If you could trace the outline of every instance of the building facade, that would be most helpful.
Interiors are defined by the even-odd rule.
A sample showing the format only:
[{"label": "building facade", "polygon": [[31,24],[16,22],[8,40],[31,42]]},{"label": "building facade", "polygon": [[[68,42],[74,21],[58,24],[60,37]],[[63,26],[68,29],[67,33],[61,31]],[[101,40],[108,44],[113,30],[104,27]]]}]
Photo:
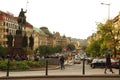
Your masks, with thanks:
[{"label": "building facade", "polygon": [[10,33],[14,36],[16,33],[17,28],[18,30],[18,24],[15,17],[13,15],[0,11],[0,39],[1,37],[0,43],[3,47],[7,47],[7,35],[11,34]]},{"label": "building facade", "polygon": [[[39,46],[44,45],[52,46],[54,47],[59,45],[63,47],[65,47],[69,44],[71,43],[71,38],[69,37],[64,36],[66,35],[62,36],[61,36],[59,32],[55,32],[51,33],[47,27],[43,27],[37,28],[33,27],[33,25],[32,25],[28,22],[26,22],[26,27],[23,27],[22,29],[23,37],[25,33],[26,34],[28,38],[28,40],[31,35],[32,35],[34,39],[34,46],[33,48],[34,50],[38,48]],[[13,36],[13,38],[15,34],[16,36],[16,32],[19,28],[19,26],[17,20],[18,17],[16,17],[12,14],[3,12],[4,11],[0,11],[0,39],[1,37],[0,41],[0,45],[4,46],[2,47],[7,47],[7,35],[9,35],[11,33]],[[29,44],[29,39],[28,42]],[[14,46],[14,43],[13,44]]]}]

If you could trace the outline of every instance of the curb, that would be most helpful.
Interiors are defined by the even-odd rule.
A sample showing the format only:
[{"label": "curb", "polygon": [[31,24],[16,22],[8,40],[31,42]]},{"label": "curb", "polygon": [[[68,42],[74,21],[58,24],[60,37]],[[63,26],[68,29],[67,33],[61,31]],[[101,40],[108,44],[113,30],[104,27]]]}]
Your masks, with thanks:
[{"label": "curb", "polygon": [[0,80],[7,79],[24,79],[37,78],[41,78],[39,79],[44,78],[75,78],[73,79],[78,78],[97,78],[95,79],[100,78],[114,78],[112,79],[117,78],[119,79],[120,77],[120,75],[64,75],[66,76],[60,75],[56,75],[58,76],[21,76],[17,77],[19,76],[6,77],[0,77]]}]

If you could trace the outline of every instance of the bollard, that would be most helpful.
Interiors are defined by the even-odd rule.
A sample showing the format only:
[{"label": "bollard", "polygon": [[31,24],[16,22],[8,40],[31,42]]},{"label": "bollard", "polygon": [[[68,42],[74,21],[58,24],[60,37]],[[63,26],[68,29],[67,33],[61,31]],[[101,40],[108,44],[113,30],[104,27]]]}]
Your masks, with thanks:
[{"label": "bollard", "polygon": [[82,74],[85,75],[85,58],[83,58],[83,70]]},{"label": "bollard", "polygon": [[8,57],[7,69],[7,75],[5,76],[9,77],[9,72],[10,60],[10,56],[8,54],[7,58]]},{"label": "bollard", "polygon": [[46,60],[46,77],[48,74],[48,60]]},{"label": "bollard", "polygon": [[119,61],[119,76],[120,74],[120,59]]}]

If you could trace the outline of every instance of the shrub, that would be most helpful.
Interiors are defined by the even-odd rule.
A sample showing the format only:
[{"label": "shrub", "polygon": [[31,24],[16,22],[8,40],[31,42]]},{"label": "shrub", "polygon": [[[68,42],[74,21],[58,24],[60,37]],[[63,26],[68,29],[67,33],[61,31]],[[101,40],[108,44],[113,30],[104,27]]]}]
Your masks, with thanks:
[{"label": "shrub", "polygon": [[28,70],[29,68],[29,66],[25,63],[27,62],[21,61],[13,61],[11,62],[10,63],[10,70]]},{"label": "shrub", "polygon": [[7,61],[0,61],[0,70],[6,70],[7,68]]},{"label": "shrub", "polygon": [[45,66],[45,62],[43,61],[44,62],[40,61],[27,61],[28,66],[31,67],[41,67]]},{"label": "shrub", "polygon": [[[10,64],[9,69],[12,70],[29,70],[30,68],[37,67],[41,67],[45,66],[45,62],[39,61],[10,61]],[[7,60],[5,61],[0,61],[0,70],[7,70],[7,66],[8,62]]]}]

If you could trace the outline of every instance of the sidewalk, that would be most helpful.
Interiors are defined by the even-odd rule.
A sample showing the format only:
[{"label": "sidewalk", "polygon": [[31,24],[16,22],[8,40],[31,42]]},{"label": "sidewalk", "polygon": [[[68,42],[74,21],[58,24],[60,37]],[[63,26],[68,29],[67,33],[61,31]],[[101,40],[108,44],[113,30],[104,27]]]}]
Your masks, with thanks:
[{"label": "sidewalk", "polygon": [[[60,66],[56,65],[58,66],[49,66],[48,74],[46,77],[46,73],[45,69],[46,70],[45,68],[41,69],[36,69],[29,71],[10,71],[9,74],[9,78],[12,78],[8,80],[13,80],[14,77],[14,80],[38,80],[42,78],[42,80],[62,80],[60,79],[65,80],[90,80],[90,78],[93,80],[103,80],[101,79],[108,80],[118,80],[120,79],[119,70],[120,69],[114,69],[112,70],[116,73],[113,74],[109,72],[106,74],[104,74],[104,69],[92,69],[85,71],[85,72],[84,76],[81,69],[80,71],[72,70],[73,71],[68,70],[64,69],[66,70],[62,70],[61,71]],[[7,80],[4,78],[8,78],[6,76],[7,72],[4,71],[0,71],[0,80]],[[72,65],[71,61],[70,63],[65,63],[66,66],[70,66]],[[16,78],[21,78],[19,79]]]},{"label": "sidewalk", "polygon": [[118,75],[117,70],[113,70],[115,71],[115,74],[107,73],[109,74],[104,74],[102,70],[96,69],[92,70],[92,71],[90,70],[86,72],[85,71],[85,75],[82,74],[82,72],[66,72],[66,70],[51,70],[48,72],[48,76],[45,75],[45,71],[28,71],[14,72],[10,72],[9,77],[8,77],[6,77],[6,72],[0,72],[0,80],[8,80],[8,79],[9,78],[9,80],[119,80],[120,79],[120,75]]},{"label": "sidewalk", "polygon": [[[45,68],[44,70],[40,70],[28,71],[11,71],[9,72],[9,76],[45,76],[46,74]],[[72,71],[74,70],[71,71],[67,70],[56,69],[52,70],[48,70],[48,75],[51,75],[49,76],[53,75],[57,76],[58,75],[83,75],[82,71]],[[112,70],[116,73],[113,74],[108,71],[108,73],[106,74],[104,74],[104,69],[93,69],[85,71],[85,75],[119,75],[119,70],[118,69],[114,69]],[[0,71],[0,77],[6,76],[7,72],[3,71]]]}]

